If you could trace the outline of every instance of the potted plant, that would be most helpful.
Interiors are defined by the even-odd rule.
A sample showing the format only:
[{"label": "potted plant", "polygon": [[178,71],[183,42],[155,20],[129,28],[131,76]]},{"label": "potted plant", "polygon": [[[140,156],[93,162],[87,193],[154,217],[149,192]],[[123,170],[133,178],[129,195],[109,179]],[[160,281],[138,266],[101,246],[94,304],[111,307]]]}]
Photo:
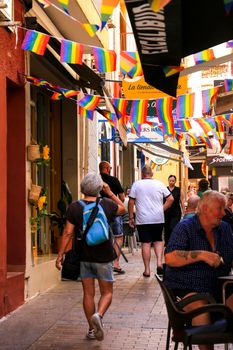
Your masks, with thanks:
[{"label": "potted plant", "polygon": [[32,144],[28,146],[28,160],[34,162],[39,165],[45,164],[47,166],[49,165],[50,159],[50,149],[48,145],[43,146],[42,144]]}]

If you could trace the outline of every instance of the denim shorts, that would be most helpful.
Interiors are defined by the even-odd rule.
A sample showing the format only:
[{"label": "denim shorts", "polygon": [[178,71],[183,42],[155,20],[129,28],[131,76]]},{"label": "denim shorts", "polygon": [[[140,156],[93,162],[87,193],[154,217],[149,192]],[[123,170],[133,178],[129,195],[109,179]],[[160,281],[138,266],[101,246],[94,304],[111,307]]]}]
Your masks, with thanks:
[{"label": "denim shorts", "polygon": [[81,279],[88,278],[94,278],[110,282],[114,282],[113,273],[113,269],[112,262],[106,263],[85,262],[80,262],[80,277]]},{"label": "denim shorts", "polygon": [[114,219],[114,220],[111,225],[112,232],[115,237],[116,237],[119,236],[117,237],[123,236],[123,221],[121,216],[116,216]]}]

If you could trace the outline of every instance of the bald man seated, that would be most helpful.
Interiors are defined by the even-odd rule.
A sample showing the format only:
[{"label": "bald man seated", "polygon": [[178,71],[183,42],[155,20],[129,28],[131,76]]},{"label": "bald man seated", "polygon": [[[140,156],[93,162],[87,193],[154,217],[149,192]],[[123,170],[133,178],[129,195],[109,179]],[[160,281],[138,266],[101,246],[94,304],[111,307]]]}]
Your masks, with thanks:
[{"label": "bald man seated", "polygon": [[187,203],[187,207],[185,211],[185,215],[184,215],[183,219],[186,219],[191,217],[195,215],[198,204],[200,197],[197,195],[193,194],[192,196],[188,198]]}]

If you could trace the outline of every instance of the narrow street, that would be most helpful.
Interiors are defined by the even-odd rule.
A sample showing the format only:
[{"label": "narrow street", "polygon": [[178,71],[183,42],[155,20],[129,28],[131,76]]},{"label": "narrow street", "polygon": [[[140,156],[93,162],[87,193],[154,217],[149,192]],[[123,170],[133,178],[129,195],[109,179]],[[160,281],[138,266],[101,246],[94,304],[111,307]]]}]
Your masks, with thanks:
[{"label": "narrow street", "polygon": [[[93,349],[110,350],[128,350],[132,349],[145,350],[165,349],[167,320],[166,311],[161,293],[153,275],[149,278],[142,277],[143,266],[139,249],[133,256],[126,247],[124,250],[130,263],[121,263],[126,271],[126,275],[115,275],[115,285],[113,303],[104,318],[105,338],[102,342],[86,339],[87,324],[82,309],[82,288],[80,282],[66,281],[61,282],[55,287],[26,303],[16,311],[1,320],[0,325],[0,349],[7,350],[41,350],[46,349],[69,350],[73,349],[80,350]],[[151,263],[152,271],[155,272],[155,263]],[[224,349],[224,346],[215,346],[215,349]],[[171,348],[175,347],[172,342]]]}]

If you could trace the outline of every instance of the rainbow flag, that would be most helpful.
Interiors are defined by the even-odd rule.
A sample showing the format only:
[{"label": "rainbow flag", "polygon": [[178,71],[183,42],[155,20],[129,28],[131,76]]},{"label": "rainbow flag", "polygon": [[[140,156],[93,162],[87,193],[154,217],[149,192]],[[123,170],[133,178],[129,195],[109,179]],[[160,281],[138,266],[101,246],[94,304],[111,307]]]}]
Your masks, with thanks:
[{"label": "rainbow flag", "polygon": [[232,155],[233,155],[233,140],[230,140],[229,150],[229,154]]},{"label": "rainbow flag", "polygon": [[190,120],[186,119],[181,119],[177,120],[182,132],[186,132],[188,131],[192,128]]},{"label": "rainbow flag", "polygon": [[60,58],[61,62],[65,62],[73,64],[82,64],[82,59],[83,55],[84,47],[83,45],[69,40],[62,39],[61,43]]},{"label": "rainbow flag", "polygon": [[88,33],[90,37],[94,37],[95,33],[101,28],[98,25],[94,24],[84,23],[86,24],[81,24],[81,25],[84,29]]},{"label": "rainbow flag", "polygon": [[127,51],[121,51],[120,56],[120,70],[123,75],[124,76],[134,68],[137,64],[137,60],[130,55]]},{"label": "rainbow flag", "polygon": [[195,146],[197,143],[194,137],[187,133],[186,136],[186,142],[188,146]]},{"label": "rainbow flag", "polygon": [[54,92],[50,99],[53,100],[60,100],[65,98],[63,94],[58,92]]},{"label": "rainbow flag", "polygon": [[233,0],[224,0],[225,10],[227,14],[231,14],[230,13],[233,7]]},{"label": "rainbow flag", "polygon": [[209,148],[212,149],[213,147],[208,136],[204,135],[200,135],[199,138],[200,142],[204,143],[208,149]]},{"label": "rainbow flag", "polygon": [[112,127],[116,129],[117,127],[116,118],[113,117],[112,113],[107,110],[101,110],[103,109],[99,110],[99,113],[105,117],[108,121]]},{"label": "rainbow flag", "polygon": [[69,14],[68,8],[69,2],[69,0],[58,0],[58,1],[62,7],[66,14]]},{"label": "rainbow flag", "polygon": [[139,56],[138,52],[128,52],[127,50],[127,54],[131,56],[131,57],[137,61],[137,64],[126,74],[131,78],[133,78],[137,76],[143,76],[143,72]]},{"label": "rainbow flag", "polygon": [[180,95],[177,97],[176,109],[176,112],[177,118],[192,117],[194,112],[195,94],[196,93],[192,93],[188,94]]},{"label": "rainbow flag", "polygon": [[132,103],[130,111],[131,121],[134,124],[135,128],[138,124],[140,125],[146,123],[147,112],[148,106],[148,100],[141,99],[139,100],[132,100]]},{"label": "rainbow flag", "polygon": [[171,75],[177,74],[183,70],[184,68],[185,67],[177,66],[163,66],[163,70],[166,77],[173,76]]},{"label": "rainbow flag", "polygon": [[79,91],[66,89],[64,88],[60,88],[60,90],[62,93],[66,98],[70,98],[76,96],[81,92]]},{"label": "rainbow flag", "polygon": [[116,112],[117,118],[119,119],[124,118],[124,117],[126,114],[126,109],[128,102],[129,101],[122,98],[113,98],[112,101],[112,103]]},{"label": "rainbow flag", "polygon": [[93,50],[92,51],[94,56],[94,59],[96,68],[100,73],[111,72],[116,70],[116,55],[115,51],[111,50],[106,50],[101,48],[95,47],[91,49]]},{"label": "rainbow flag", "polygon": [[157,115],[159,119],[160,123],[162,123],[164,135],[165,134],[170,136],[175,135],[174,123],[172,113],[172,104],[173,98],[171,97],[164,97],[166,98],[161,98],[156,100],[156,107]]},{"label": "rainbow flag", "polygon": [[148,0],[148,1],[150,5],[153,10],[153,11],[157,12],[162,8],[166,6],[171,0]]},{"label": "rainbow flag", "polygon": [[217,132],[219,132],[220,133],[225,131],[225,128],[224,123],[227,121],[223,119],[226,119],[222,116],[224,115],[217,115],[219,116],[215,116],[215,120]]},{"label": "rainbow flag", "polygon": [[22,49],[25,50],[31,51],[39,55],[44,55],[45,50],[47,46],[50,36],[36,31],[31,30],[27,30],[26,33],[25,37],[22,44]]},{"label": "rainbow flag", "polygon": [[109,18],[112,14],[113,11],[115,7],[117,7],[119,0],[102,0],[101,9],[101,31],[104,28],[107,23]]},{"label": "rainbow flag", "polygon": [[37,0],[39,4],[43,9],[47,8],[52,5],[50,1],[48,0]]},{"label": "rainbow flag", "polygon": [[205,135],[208,135],[208,132],[212,132],[211,131],[216,128],[215,122],[214,119],[210,118],[196,118],[195,120],[200,126],[203,130]]},{"label": "rainbow flag", "polygon": [[210,112],[211,108],[212,108],[217,97],[217,96],[220,86],[218,86],[207,90],[203,90],[202,93],[202,113],[206,113]]},{"label": "rainbow flag", "polygon": [[93,120],[94,114],[94,110],[90,110],[82,107],[80,105],[79,107],[79,114],[84,117],[90,120]]},{"label": "rainbow flag", "polygon": [[86,109],[90,110],[94,110],[97,106],[99,102],[101,97],[99,96],[86,94],[83,98],[79,100],[79,106],[80,106]]},{"label": "rainbow flag", "polygon": [[156,163],[151,160],[150,161],[149,165],[153,171],[154,167],[155,169]]},{"label": "rainbow flag", "polygon": [[226,44],[226,48],[233,48],[233,39],[232,41],[228,41]]},{"label": "rainbow flag", "polygon": [[213,49],[208,49],[203,51],[202,51],[193,55],[194,57],[195,64],[199,64],[204,62],[208,62],[207,61],[215,59],[215,58],[214,54]]},{"label": "rainbow flag", "polygon": [[232,91],[233,89],[233,79],[226,79],[225,78],[224,83],[225,92]]}]

